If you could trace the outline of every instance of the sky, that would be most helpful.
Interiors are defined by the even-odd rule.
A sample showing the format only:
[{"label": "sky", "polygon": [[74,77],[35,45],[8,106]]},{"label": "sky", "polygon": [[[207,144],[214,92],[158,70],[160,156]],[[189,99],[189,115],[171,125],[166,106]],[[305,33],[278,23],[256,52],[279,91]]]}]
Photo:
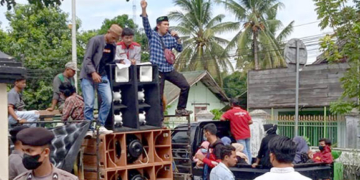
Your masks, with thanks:
[{"label": "sky", "polygon": [[[315,6],[313,0],[280,0],[285,6],[278,13],[278,19],[282,21],[285,26],[292,21],[295,21],[295,25],[293,33],[287,39],[298,38],[302,39],[307,46],[308,54],[308,59],[307,63],[310,64],[316,60],[316,56],[320,55],[317,44],[317,39],[313,40],[309,37],[313,36],[316,38],[332,32],[330,29],[321,30],[318,25],[317,15],[315,11]],[[101,26],[104,19],[110,19],[123,14],[128,14],[131,19],[133,16],[133,0],[126,2],[126,0],[76,0],[76,16],[81,19],[82,23],[81,30],[99,29]],[[148,0],[148,14],[151,25],[155,25],[155,19],[160,16],[165,15],[172,11],[180,9],[174,5],[172,0]],[[213,15],[222,14],[226,15],[225,21],[236,21],[235,17],[226,11],[225,8],[220,5],[215,5],[213,8]],[[2,29],[8,29],[8,22],[5,17],[6,7],[0,5],[0,20]],[[71,13],[72,9],[71,4],[72,0],[64,0],[60,8],[65,12],[69,14],[69,24],[71,21]],[[141,27],[142,27],[140,15],[141,11],[140,0],[135,0],[136,7],[136,23]],[[230,32],[225,34],[221,34],[222,37],[231,40],[235,32]],[[17,3],[23,4],[28,2],[26,0],[17,0]],[[177,22],[170,22],[170,25],[175,25]]]}]

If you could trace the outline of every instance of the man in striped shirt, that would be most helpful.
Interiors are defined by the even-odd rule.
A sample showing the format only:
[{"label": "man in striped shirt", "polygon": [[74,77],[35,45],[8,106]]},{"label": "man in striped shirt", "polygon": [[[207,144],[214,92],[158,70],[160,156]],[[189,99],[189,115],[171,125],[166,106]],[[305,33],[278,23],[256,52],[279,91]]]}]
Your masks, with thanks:
[{"label": "man in striped shirt", "polygon": [[[179,100],[176,112],[176,115],[183,116],[191,115],[192,111],[186,110],[187,101],[190,87],[190,86],[183,75],[175,70],[172,64],[168,63],[165,57],[164,48],[172,50],[173,48],[179,52],[183,49],[181,41],[176,31],[169,31],[169,24],[168,17],[164,16],[157,18],[157,25],[155,29],[151,29],[146,10],[147,6],[146,0],[142,0],[141,3],[143,24],[145,32],[149,40],[150,54],[150,62],[158,66],[159,70],[160,80],[160,89],[161,97],[163,97],[164,89],[164,83],[166,79],[168,81],[180,88],[181,92],[180,93]],[[162,111],[163,113],[163,106],[161,104]],[[161,113],[162,118],[163,120],[163,114]],[[163,49],[163,45],[165,46]]]}]

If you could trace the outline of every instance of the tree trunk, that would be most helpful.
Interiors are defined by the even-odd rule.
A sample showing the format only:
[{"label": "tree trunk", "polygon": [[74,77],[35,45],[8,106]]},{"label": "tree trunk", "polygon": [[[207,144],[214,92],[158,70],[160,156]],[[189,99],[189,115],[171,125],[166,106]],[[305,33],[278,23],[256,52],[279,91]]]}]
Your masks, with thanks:
[{"label": "tree trunk", "polygon": [[256,29],[253,33],[253,54],[254,60],[255,70],[259,70],[258,55],[258,48],[257,39],[257,35],[258,31]]}]

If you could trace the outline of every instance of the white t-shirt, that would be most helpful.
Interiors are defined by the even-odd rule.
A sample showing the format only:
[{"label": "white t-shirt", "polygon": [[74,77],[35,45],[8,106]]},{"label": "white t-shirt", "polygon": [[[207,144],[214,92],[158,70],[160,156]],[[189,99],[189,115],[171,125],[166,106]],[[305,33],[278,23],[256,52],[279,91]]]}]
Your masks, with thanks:
[{"label": "white t-shirt", "polygon": [[305,176],[304,176],[297,172],[295,172],[294,168],[290,167],[286,167],[288,168],[271,168],[270,172],[256,178],[255,180],[311,180],[311,179]]}]

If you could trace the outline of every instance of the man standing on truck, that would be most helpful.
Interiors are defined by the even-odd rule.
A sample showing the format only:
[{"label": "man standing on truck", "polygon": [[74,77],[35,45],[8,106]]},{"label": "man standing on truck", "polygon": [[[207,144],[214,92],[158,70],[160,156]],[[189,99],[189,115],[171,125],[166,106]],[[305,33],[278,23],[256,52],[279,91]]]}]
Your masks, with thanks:
[{"label": "man standing on truck", "polygon": [[310,178],[308,178],[295,171],[292,163],[295,157],[296,151],[296,145],[290,138],[282,136],[278,136],[270,140],[269,144],[270,156],[270,160],[273,167],[269,172],[263,175],[256,178],[255,180],[310,180]]},{"label": "man standing on truck", "polygon": [[231,106],[232,108],[223,114],[221,118],[221,121],[226,121],[226,120],[230,121],[230,127],[233,137],[236,139],[237,143],[241,144],[244,146],[244,150],[243,150],[247,156],[249,160],[250,165],[251,163],[252,157],[250,149],[250,137],[251,137],[249,125],[253,123],[253,122],[248,112],[240,107],[240,103],[238,99],[232,97],[231,102]]},{"label": "man standing on truck", "polygon": [[215,167],[211,170],[210,176],[210,180],[235,180],[235,178],[233,174],[229,168],[235,166],[237,162],[236,151],[235,147],[234,147],[230,145],[225,145],[221,150],[221,154],[220,152],[221,158],[221,162]]},{"label": "man standing on truck", "polygon": [[208,168],[213,168],[221,162],[221,148],[224,147],[224,146],[221,140],[217,136],[217,129],[215,125],[216,124],[211,123],[206,125],[205,125],[203,129],[204,139],[206,140],[210,143],[207,156],[206,157],[202,154],[197,154],[195,157],[199,159],[200,161],[204,162],[204,169],[203,180],[209,180],[209,175],[210,169]]}]

